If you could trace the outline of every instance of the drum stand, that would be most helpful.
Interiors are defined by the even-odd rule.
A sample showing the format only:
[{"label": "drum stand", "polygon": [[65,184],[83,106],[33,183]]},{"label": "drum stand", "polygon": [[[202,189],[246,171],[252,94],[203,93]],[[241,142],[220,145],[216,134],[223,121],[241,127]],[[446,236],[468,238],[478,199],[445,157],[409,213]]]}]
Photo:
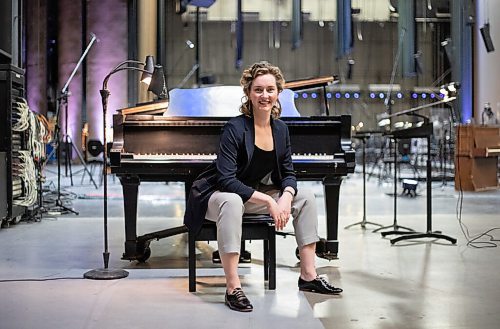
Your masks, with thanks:
[{"label": "drum stand", "polygon": [[373,225],[377,226],[382,227],[382,225],[377,223],[366,220],[366,139],[370,138],[369,133],[358,133],[352,137],[362,140],[362,157],[363,165],[362,169],[363,183],[363,217],[362,221],[351,224],[344,227],[344,230],[357,225],[360,225],[362,229],[365,229],[367,224]]}]

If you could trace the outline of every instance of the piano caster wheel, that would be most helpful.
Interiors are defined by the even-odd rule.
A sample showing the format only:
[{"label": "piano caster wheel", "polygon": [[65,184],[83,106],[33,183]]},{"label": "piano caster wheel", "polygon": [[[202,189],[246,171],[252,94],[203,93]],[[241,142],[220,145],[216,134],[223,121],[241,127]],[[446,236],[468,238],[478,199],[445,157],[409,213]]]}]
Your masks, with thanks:
[{"label": "piano caster wheel", "polygon": [[144,250],[143,254],[137,257],[137,261],[141,263],[143,263],[147,261],[151,255],[151,249],[148,247],[147,246]]}]

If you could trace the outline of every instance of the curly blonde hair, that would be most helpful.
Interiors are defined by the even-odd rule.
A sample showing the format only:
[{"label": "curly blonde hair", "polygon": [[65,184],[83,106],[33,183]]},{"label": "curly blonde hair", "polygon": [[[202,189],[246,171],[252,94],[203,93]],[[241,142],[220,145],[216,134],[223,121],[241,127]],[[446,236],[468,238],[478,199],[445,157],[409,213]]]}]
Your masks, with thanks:
[{"label": "curly blonde hair", "polygon": [[[245,99],[240,107],[240,112],[244,114],[249,117],[253,117],[253,110],[251,102],[249,96],[253,81],[256,77],[267,74],[271,74],[275,77],[278,91],[278,94],[282,92],[285,82],[283,75],[281,71],[278,67],[271,64],[265,61],[255,63],[243,71],[240,81],[240,85],[242,86],[245,95]],[[280,117],[282,109],[279,98],[271,111],[271,116],[275,119]]]}]

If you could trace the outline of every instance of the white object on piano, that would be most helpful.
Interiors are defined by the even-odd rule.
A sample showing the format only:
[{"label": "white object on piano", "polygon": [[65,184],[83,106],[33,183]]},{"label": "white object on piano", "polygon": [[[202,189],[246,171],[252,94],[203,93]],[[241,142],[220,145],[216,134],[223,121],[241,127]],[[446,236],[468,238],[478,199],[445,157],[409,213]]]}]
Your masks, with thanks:
[{"label": "white object on piano", "polygon": [[[239,111],[244,95],[243,91],[241,86],[214,86],[210,87],[186,89],[173,88],[169,93],[169,107],[163,116],[170,116],[223,117],[233,117],[241,114]],[[289,89],[285,89],[279,94],[279,99],[282,106],[282,112],[281,116],[288,117],[299,117],[300,115],[295,106],[294,99],[295,93]]]}]

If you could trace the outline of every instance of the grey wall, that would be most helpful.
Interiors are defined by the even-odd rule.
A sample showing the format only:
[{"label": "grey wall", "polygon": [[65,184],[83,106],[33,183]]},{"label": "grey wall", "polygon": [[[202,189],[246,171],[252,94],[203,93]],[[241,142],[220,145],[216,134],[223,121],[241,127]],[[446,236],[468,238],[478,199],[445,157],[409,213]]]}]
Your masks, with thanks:
[{"label": "grey wall", "polygon": [[[316,22],[306,22],[304,26],[304,36],[300,48],[292,50],[291,24],[284,22],[279,23],[277,32],[273,30],[273,24],[269,22],[244,22],[244,48],[243,55],[244,67],[260,60],[267,60],[280,67],[288,80],[329,75],[338,75],[341,84],[359,84],[365,91],[369,84],[389,84],[398,45],[397,22],[363,22],[356,25],[356,31],[362,35],[362,40],[355,39],[353,51],[350,57],[355,60],[351,79],[347,80],[347,58],[337,59],[335,45],[335,22],[328,22],[322,27]],[[201,46],[201,74],[214,74],[217,84],[238,85],[241,72],[235,68],[236,42],[231,22],[206,22],[202,22]],[[440,44],[449,30],[449,22],[437,23],[417,24],[417,34],[418,41],[416,49],[422,51],[423,74],[408,78],[402,78],[400,72],[396,72],[395,83],[400,84],[402,89],[409,92],[416,86],[430,86],[441,83],[437,79],[446,69],[445,53]],[[195,62],[195,50],[185,47],[185,40],[195,41],[195,22],[183,23],[176,17],[172,17],[166,41],[168,54],[166,64],[168,75],[169,88],[175,87],[185,76]],[[376,114],[386,110],[382,99],[373,100],[368,98],[368,93],[364,92],[359,100],[330,100],[331,113],[353,113],[353,122],[362,121],[373,129],[377,123]],[[321,98],[313,99],[296,99],[297,106],[303,115],[318,115],[324,111]],[[429,101],[415,101],[409,98],[395,101],[393,111],[403,110]],[[272,35],[279,35],[280,48],[274,47]],[[194,75],[184,87],[191,87],[195,85]]]},{"label": "grey wall", "polygon": [[[386,110],[382,99],[369,99],[366,87],[371,83],[389,84],[398,44],[397,22],[359,22],[354,25],[355,41],[351,58],[355,60],[351,79],[347,79],[347,58],[337,59],[335,45],[335,23],[325,21],[323,27],[317,22],[305,22],[303,41],[298,49],[292,51],[292,33],[290,22],[244,22],[244,67],[260,60],[267,60],[281,67],[287,80],[337,74],[341,82],[337,85],[358,84],[365,91],[359,100],[332,99],[329,102],[332,114],[353,113],[353,124],[363,120],[366,128],[376,128],[377,114]],[[96,34],[100,40],[88,55],[87,96],[87,115],[90,125],[90,138],[101,138],[102,112],[98,91],[105,75],[114,65],[127,58],[127,21],[125,0],[100,2],[88,1],[88,29]],[[416,86],[437,86],[450,77],[444,74],[448,64],[440,44],[449,33],[449,22],[419,22],[417,26],[417,49],[422,52],[423,74],[403,79],[398,71],[394,82],[407,92],[405,99],[395,101],[392,111],[399,111],[430,102],[428,100],[412,100],[407,95]],[[200,45],[201,74],[214,74],[217,84],[238,85],[241,73],[235,66],[236,44],[233,22],[212,22],[203,21]],[[182,22],[181,16],[175,15],[173,1],[166,4],[165,58],[158,59],[166,68],[169,88],[175,87],[186,75],[195,63],[195,50],[187,48],[185,43],[188,39],[195,43],[195,22]],[[60,26],[59,91],[82,52],[80,12],[76,2],[61,0]],[[108,115],[112,115],[115,110],[127,106],[126,79],[125,75],[115,76],[110,81],[111,94]],[[78,73],[71,84],[70,113],[70,127],[73,137],[79,138],[81,126],[80,103],[80,87],[72,84],[81,79]],[[296,99],[297,106],[303,115],[316,115],[324,112],[321,98],[313,99]],[[38,91],[43,96],[46,92],[41,84],[33,91],[33,85],[28,85],[29,93]],[[43,62],[36,63],[36,55],[28,74]],[[184,87],[192,87],[195,82],[193,76]],[[44,36],[32,36],[28,39],[33,41]],[[30,49],[35,49],[37,44],[29,44]],[[362,36],[362,41],[357,38],[358,34]],[[37,33],[34,27],[30,33]]]},{"label": "grey wall", "polygon": [[[474,49],[475,63],[475,69],[474,74],[475,86],[474,117],[480,122],[484,103],[489,102],[498,119],[500,119],[500,18],[500,1],[489,0],[491,1],[478,1],[477,3],[475,37],[476,40]],[[495,51],[488,53],[487,52],[481,36],[479,28],[486,22],[489,17],[491,36]]]}]

